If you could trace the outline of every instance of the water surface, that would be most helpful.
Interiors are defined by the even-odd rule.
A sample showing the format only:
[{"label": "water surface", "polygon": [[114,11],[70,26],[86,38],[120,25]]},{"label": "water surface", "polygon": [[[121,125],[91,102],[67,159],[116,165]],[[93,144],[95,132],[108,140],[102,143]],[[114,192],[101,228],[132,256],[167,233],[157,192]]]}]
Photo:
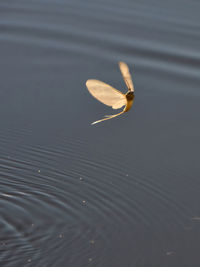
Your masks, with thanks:
[{"label": "water surface", "polygon": [[[1,123],[0,138],[0,224],[1,228],[0,249],[0,265],[8,267],[34,266],[41,267],[81,267],[85,266],[114,267],[130,266],[145,267],[160,267],[199,266],[200,218],[199,203],[200,199],[199,162],[200,141],[199,106],[200,94],[200,32],[199,3],[195,1],[169,1],[165,3],[157,0],[129,1],[104,1],[90,0],[82,1],[11,0],[0,2],[0,74],[0,119]],[[85,81],[90,78],[99,79],[110,84],[124,92],[126,89],[117,65],[118,60],[127,62],[130,67],[135,87],[135,102],[131,111],[119,117],[91,127],[90,123],[115,112],[90,96],[85,86]]]}]

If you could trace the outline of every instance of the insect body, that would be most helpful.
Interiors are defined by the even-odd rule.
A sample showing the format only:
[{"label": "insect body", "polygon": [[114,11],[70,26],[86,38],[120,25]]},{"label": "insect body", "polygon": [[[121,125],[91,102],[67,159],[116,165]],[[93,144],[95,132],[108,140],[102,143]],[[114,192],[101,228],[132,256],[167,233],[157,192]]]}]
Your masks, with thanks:
[{"label": "insect body", "polygon": [[119,67],[122,74],[124,80],[128,89],[128,93],[124,94],[111,86],[105,83],[98,80],[95,80],[91,79],[87,80],[86,85],[90,93],[99,101],[105,104],[106,105],[110,106],[114,109],[118,109],[124,106],[125,106],[123,110],[119,113],[112,115],[107,115],[102,119],[94,122],[91,124],[95,124],[100,122],[106,120],[116,117],[128,111],[132,106],[134,99],[134,88],[131,76],[127,64],[123,62],[119,62]]}]

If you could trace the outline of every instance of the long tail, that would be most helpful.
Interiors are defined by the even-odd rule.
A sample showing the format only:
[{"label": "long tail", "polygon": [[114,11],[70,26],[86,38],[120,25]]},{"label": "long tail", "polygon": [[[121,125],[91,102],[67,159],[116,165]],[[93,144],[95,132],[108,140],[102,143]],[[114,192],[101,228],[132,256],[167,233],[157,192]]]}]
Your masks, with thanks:
[{"label": "long tail", "polygon": [[103,121],[111,119],[120,115],[124,113],[125,111],[124,110],[119,113],[112,115],[108,115],[104,116],[107,117],[100,120],[96,121],[90,124],[93,125]]}]

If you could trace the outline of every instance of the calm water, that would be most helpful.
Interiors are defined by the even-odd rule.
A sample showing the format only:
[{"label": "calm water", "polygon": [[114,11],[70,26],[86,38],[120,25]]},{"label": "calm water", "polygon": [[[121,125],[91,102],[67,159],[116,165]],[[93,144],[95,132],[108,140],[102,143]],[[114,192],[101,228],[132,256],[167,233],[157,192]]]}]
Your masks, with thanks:
[{"label": "calm water", "polygon": [[[170,0],[166,2],[155,0],[101,0],[53,0],[7,0],[0,3],[0,152],[0,266],[13,267],[31,266],[36,267],[170,267],[199,267],[200,219],[200,168],[199,164],[200,150],[200,125],[199,121],[200,107],[200,5],[198,1]],[[117,65],[118,60],[127,62],[130,67],[136,91],[135,104],[128,114],[91,127],[90,123],[114,111],[91,98],[85,86],[85,81],[90,78],[100,79],[125,92],[127,92]]]}]

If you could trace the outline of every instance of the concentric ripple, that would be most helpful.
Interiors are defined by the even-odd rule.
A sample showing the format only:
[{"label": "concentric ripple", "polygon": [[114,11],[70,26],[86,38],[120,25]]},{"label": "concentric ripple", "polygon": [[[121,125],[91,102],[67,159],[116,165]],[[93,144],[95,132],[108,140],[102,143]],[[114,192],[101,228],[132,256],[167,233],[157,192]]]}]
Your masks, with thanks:
[{"label": "concentric ripple", "polygon": [[[108,150],[106,156],[100,149],[99,145],[94,145],[92,150],[85,139],[62,139],[59,145],[46,148],[22,144],[15,149],[15,156],[0,157],[1,192],[0,196],[2,236],[1,243],[1,261],[7,266],[14,264],[18,266],[28,264],[32,266],[62,266],[66,263],[76,266],[93,263],[97,266],[102,266],[113,260],[109,257],[115,252],[117,248],[126,251],[127,247],[121,248],[120,243],[121,236],[126,236],[127,246],[133,245],[135,266],[149,247],[143,246],[136,246],[136,242],[141,238],[137,233],[139,228],[143,227],[144,235],[148,235],[148,228],[155,229],[154,237],[165,249],[158,233],[168,234],[168,239],[173,240],[167,224],[181,229],[189,224],[190,212],[178,201],[166,182],[173,173],[167,174],[167,170],[149,169],[149,176],[140,169],[137,160],[131,165],[124,149],[123,158],[115,152]],[[132,232],[126,233],[126,228],[131,228]],[[95,150],[98,151],[93,159],[93,155]],[[116,246],[112,245],[116,242]]]}]

